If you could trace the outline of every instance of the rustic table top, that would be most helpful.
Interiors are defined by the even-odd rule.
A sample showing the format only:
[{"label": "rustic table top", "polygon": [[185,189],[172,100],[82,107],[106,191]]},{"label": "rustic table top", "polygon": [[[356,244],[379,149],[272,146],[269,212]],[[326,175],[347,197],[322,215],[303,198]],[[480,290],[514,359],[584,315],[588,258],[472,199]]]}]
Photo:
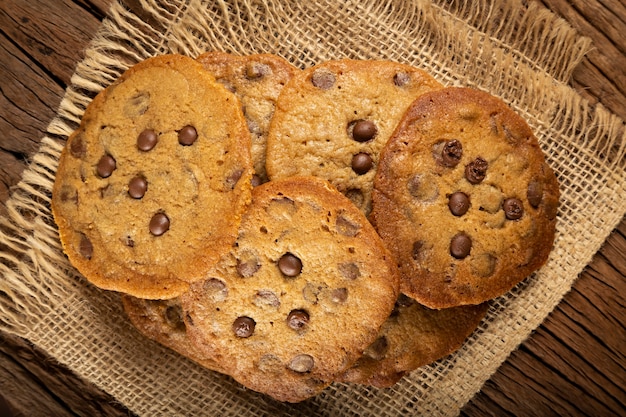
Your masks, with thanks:
[{"label": "rustic table top", "polygon": [[[543,416],[554,415],[626,415],[626,218],[620,223],[553,313],[507,360],[462,411],[462,416],[505,415]],[[4,204],[31,156],[36,152],[47,125],[54,116],[77,62],[82,59],[85,47],[106,15],[112,0],[57,0],[53,2],[35,2],[28,0],[4,0],[0,5],[0,132],[0,216],[7,212]],[[0,332],[0,415],[31,416],[67,416],[84,415],[127,416],[132,414],[108,395],[82,380],[22,339]],[[539,0],[543,5],[564,19],[582,34],[592,39],[594,47],[575,70],[570,85],[592,103],[600,103],[626,121],[626,3],[622,0]],[[138,9],[139,0],[126,0],[131,9]]]}]

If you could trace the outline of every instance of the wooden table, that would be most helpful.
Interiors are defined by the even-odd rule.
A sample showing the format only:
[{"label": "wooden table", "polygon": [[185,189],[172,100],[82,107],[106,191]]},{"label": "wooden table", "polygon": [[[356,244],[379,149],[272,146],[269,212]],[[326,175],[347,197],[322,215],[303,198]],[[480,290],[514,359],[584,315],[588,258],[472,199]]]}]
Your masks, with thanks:
[{"label": "wooden table", "polygon": [[[559,306],[525,343],[510,357],[462,412],[463,416],[504,415],[544,416],[555,415],[626,415],[626,219],[623,219]],[[9,196],[11,186],[17,183],[29,157],[35,153],[46,126],[53,117],[76,64],[83,56],[83,50],[106,14],[111,0],[56,0],[52,2],[35,2],[28,0],[3,0],[0,6],[0,133],[0,216],[6,211],[4,203]],[[109,396],[72,374],[22,339],[0,333],[0,415],[49,416],[123,416],[132,415]],[[594,48],[574,72],[571,85],[593,103],[600,103],[626,121],[626,3],[622,0],[542,0],[543,5],[564,18],[581,33],[593,39]],[[138,1],[125,1],[134,10]]]}]

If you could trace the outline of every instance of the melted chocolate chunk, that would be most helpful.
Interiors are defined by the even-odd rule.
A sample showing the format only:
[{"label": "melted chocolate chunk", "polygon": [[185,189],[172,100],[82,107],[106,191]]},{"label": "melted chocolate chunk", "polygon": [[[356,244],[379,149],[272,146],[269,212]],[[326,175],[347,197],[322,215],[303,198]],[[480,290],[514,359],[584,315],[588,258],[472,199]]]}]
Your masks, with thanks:
[{"label": "melted chocolate chunk", "polygon": [[106,178],[110,176],[116,168],[116,162],[114,158],[110,155],[107,154],[102,156],[98,163],[96,167],[97,174],[102,178]]},{"label": "melted chocolate chunk", "polygon": [[300,373],[305,373],[310,371],[314,366],[314,360],[312,356],[307,354],[298,354],[289,362],[288,366],[292,371]]},{"label": "melted chocolate chunk", "polygon": [[137,199],[141,199],[145,194],[147,190],[148,186],[147,180],[141,176],[136,176],[130,180],[128,187],[128,194],[133,198]]},{"label": "melted chocolate chunk", "polygon": [[151,233],[155,236],[160,236],[169,230],[170,225],[170,221],[165,213],[160,212],[155,214],[154,214],[149,224],[149,229]]},{"label": "melted chocolate chunk", "polygon": [[93,254],[93,246],[90,240],[86,235],[81,233],[80,235],[79,248],[79,252],[84,258],[89,260],[92,258]]},{"label": "melted chocolate chunk", "polygon": [[311,83],[316,87],[322,90],[326,90],[331,88],[335,84],[336,78],[334,74],[326,70],[320,69],[315,70],[311,76]]},{"label": "melted chocolate chunk", "polygon": [[373,166],[373,161],[370,155],[366,153],[361,152],[353,156],[351,164],[353,171],[359,175],[362,175],[368,172]]},{"label": "melted chocolate chunk", "polygon": [[251,182],[252,186],[255,187],[256,187],[262,184],[262,180],[260,176],[256,174],[255,173],[252,177]]},{"label": "melted chocolate chunk", "polygon": [[503,201],[502,207],[505,213],[506,218],[510,220],[516,220],[520,219],[523,215],[524,210],[521,200],[514,198],[509,198]]},{"label": "melted chocolate chunk", "polygon": [[290,253],[286,253],[279,259],[278,264],[279,269],[285,276],[290,277],[294,277],[300,274],[302,269],[302,263],[300,259],[294,255]]},{"label": "melted chocolate chunk", "polygon": [[189,125],[185,125],[178,133],[178,140],[181,145],[185,146],[189,146],[193,144],[197,139],[198,135],[195,127]]},{"label": "melted chocolate chunk", "polygon": [[465,176],[468,181],[473,184],[477,184],[483,181],[486,175],[488,164],[482,157],[478,157],[473,161],[468,164],[465,169]]},{"label": "melted chocolate chunk", "polygon": [[470,206],[470,202],[469,198],[465,193],[461,192],[456,192],[450,195],[448,205],[450,210],[453,215],[457,216],[461,216],[465,214],[468,210]]},{"label": "melted chocolate chunk", "polygon": [[458,139],[454,139],[445,143],[442,150],[441,155],[441,161],[444,166],[449,167],[454,167],[460,162],[463,152],[462,144]]},{"label": "melted chocolate chunk", "polygon": [[394,75],[393,81],[395,85],[401,87],[407,85],[410,81],[410,75],[404,72],[399,72]]},{"label": "melted chocolate chunk", "polygon": [[350,123],[348,130],[351,131],[351,136],[355,141],[360,142],[365,142],[370,140],[374,138],[378,131],[376,125],[372,121],[366,120],[357,120],[357,121]]},{"label": "melted chocolate chunk", "polygon": [[458,259],[462,259],[468,256],[471,250],[472,246],[472,241],[470,237],[465,233],[461,232],[456,235],[451,239],[450,246],[450,252],[452,256]]},{"label": "melted chocolate chunk", "polygon": [[292,310],[289,314],[287,318],[287,324],[290,328],[294,330],[299,331],[305,328],[308,323],[310,318],[308,313],[304,310]]},{"label": "melted chocolate chunk", "polygon": [[226,178],[225,181],[226,186],[230,189],[234,189],[237,183],[243,174],[244,170],[241,168],[239,168],[230,173]]},{"label": "melted chocolate chunk", "polygon": [[233,332],[237,337],[244,338],[250,337],[254,332],[256,323],[251,317],[241,316],[236,319],[233,323],[232,328]]},{"label": "melted chocolate chunk", "polygon": [[529,182],[527,190],[527,198],[531,207],[538,208],[543,198],[543,183],[537,180],[533,180]]},{"label": "melted chocolate chunk", "polygon": [[151,129],[146,129],[140,133],[137,139],[137,148],[142,151],[149,151],[155,147],[158,141],[158,137],[155,131]]}]

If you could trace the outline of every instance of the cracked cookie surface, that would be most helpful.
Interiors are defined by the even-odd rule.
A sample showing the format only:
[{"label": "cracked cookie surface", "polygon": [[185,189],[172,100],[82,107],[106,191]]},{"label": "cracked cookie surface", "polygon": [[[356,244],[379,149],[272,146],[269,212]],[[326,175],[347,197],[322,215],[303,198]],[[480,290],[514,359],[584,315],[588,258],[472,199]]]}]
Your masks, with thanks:
[{"label": "cracked cookie surface", "polygon": [[421,96],[411,106],[383,151],[374,186],[372,220],[381,236],[400,264],[402,292],[431,308],[443,308],[466,304],[477,304],[503,294],[545,263],[553,245],[559,194],[556,177],[546,162],[537,140],[526,122],[501,100],[489,94],[468,88],[447,88]]},{"label": "cracked cookie surface", "polygon": [[126,71],[116,82],[96,96],[86,110],[79,127],[70,137],[61,155],[53,190],[52,209],[64,250],[72,264],[91,282],[100,288],[119,291],[143,298],[169,298],[181,294],[191,282],[203,278],[203,271],[215,263],[234,241],[241,215],[249,203],[252,171],[248,130],[237,98],[218,83],[194,59],[178,55],[164,55],[145,60]]}]

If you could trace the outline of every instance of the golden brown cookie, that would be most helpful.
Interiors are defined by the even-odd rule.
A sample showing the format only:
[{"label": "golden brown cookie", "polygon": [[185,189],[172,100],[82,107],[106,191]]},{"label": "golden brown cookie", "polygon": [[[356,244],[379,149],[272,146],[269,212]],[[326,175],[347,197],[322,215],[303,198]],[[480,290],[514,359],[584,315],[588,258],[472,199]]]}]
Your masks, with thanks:
[{"label": "golden brown cookie", "polygon": [[389,61],[369,61],[342,60],[325,62],[298,73],[284,88],[279,98],[268,136],[267,171],[270,178],[275,179],[296,175],[313,175],[326,179],[347,196],[368,216],[371,208],[371,194],[374,175],[377,169],[380,152],[411,102],[423,93],[443,88],[436,80],[425,72],[414,67]]},{"label": "golden brown cookie", "polygon": [[204,277],[204,273],[234,241],[241,216],[250,200],[252,167],[250,155],[250,138],[238,99],[211,76],[194,59],[178,55],[164,55],[145,60],[127,71],[112,85],[98,94],[86,110],[79,127],[70,137],[61,155],[52,195],[52,209],[64,249],[70,261],[90,282],[104,289],[120,291],[137,297],[157,299],[173,297],[183,292],[189,283]]},{"label": "golden brown cookie", "polygon": [[167,300],[153,300],[141,299],[123,294],[121,298],[124,310],[134,327],[141,333],[148,338],[155,341],[196,362],[207,369],[222,372],[219,364],[202,354],[189,340],[186,334],[186,326],[183,319],[183,312],[179,297]]},{"label": "golden brown cookie", "polygon": [[239,236],[231,254],[205,281],[192,284],[189,291],[181,297],[189,336],[193,343],[222,366],[226,372],[248,388],[267,394],[281,401],[298,402],[317,394],[350,366],[373,341],[393,308],[397,296],[398,272],[394,262],[370,223],[352,203],[324,180],[312,177],[293,177],[263,184],[253,190],[252,204],[242,220]]},{"label": "golden brown cookie", "polygon": [[287,61],[279,56],[271,54],[256,54],[241,56],[222,52],[212,51],[200,55],[197,59],[218,81],[223,84],[240,99],[251,136],[252,146],[251,150],[255,173],[254,181],[258,184],[267,181],[265,166],[266,145],[269,126],[275,110],[277,99],[283,87],[298,70]]},{"label": "golden brown cookie", "polygon": [[378,172],[374,184],[372,220],[385,243],[398,260],[402,276],[401,291],[424,305],[435,309],[467,304],[477,304],[503,294],[546,262],[553,244],[559,193],[556,177],[545,161],[537,140],[524,120],[501,100],[489,94],[468,88],[448,88],[423,95],[413,103],[382,153]]},{"label": "golden brown cookie", "polygon": [[365,351],[363,356],[336,381],[341,382],[349,382],[382,387],[391,387],[406,374],[422,366],[429,364],[450,354],[459,349],[470,334],[476,329],[488,310],[488,303],[437,310],[428,309],[405,295],[401,294],[391,315],[382,327],[378,337]]}]

